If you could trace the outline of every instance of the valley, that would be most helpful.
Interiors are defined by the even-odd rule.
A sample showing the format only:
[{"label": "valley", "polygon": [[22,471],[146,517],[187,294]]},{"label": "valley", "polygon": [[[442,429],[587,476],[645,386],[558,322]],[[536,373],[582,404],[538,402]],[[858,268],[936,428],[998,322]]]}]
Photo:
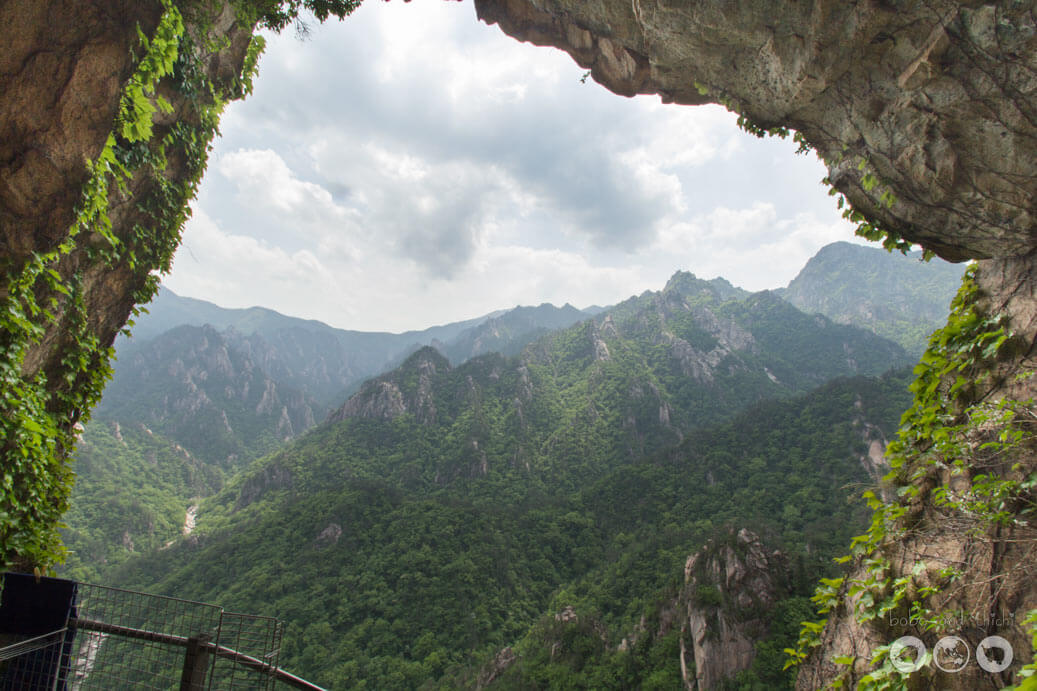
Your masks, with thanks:
[{"label": "valley", "polygon": [[[120,343],[115,375],[76,452],[78,480],[64,536],[71,554],[63,573],[77,578],[222,604],[233,609],[277,616],[289,622],[281,665],[330,688],[630,688],[671,688],[716,665],[716,652],[694,642],[695,620],[722,617],[749,642],[749,652],[724,674],[771,688],[791,687],[781,650],[794,644],[814,585],[867,520],[868,508],[855,498],[885,473],[871,458],[896,432],[914,359],[903,347],[868,330],[800,311],[773,292],[749,293],[721,279],[705,281],[680,271],[659,292],[650,291],[593,314],[545,305],[495,313],[478,320],[399,335],[351,333],[261,310],[226,310],[163,292],[130,341]],[[767,572],[767,600],[746,608],[742,587],[716,582],[705,572],[684,583],[688,555],[731,541],[777,557]],[[933,273],[926,300],[947,303],[961,278],[942,266],[910,264],[904,274]],[[890,261],[884,251],[867,249],[839,271],[876,277],[887,290],[897,279],[870,267]],[[833,305],[831,271],[805,271],[795,283],[803,295],[813,281]],[[866,304],[867,286],[858,286],[850,300]]]}]

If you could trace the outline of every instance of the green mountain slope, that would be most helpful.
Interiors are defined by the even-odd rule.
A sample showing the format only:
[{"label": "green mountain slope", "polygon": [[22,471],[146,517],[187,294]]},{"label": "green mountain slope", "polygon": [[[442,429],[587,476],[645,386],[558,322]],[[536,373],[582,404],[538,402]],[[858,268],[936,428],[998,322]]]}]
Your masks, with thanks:
[{"label": "green mountain slope", "polygon": [[210,326],[222,334],[232,329],[239,341],[255,344],[269,355],[268,372],[285,383],[304,390],[324,406],[338,405],[360,381],[392,367],[415,348],[435,342],[445,343],[499,313],[417,331],[398,333],[356,331],[336,328],[315,320],[308,320],[287,316],[265,308],[227,309],[202,300],[179,296],[163,287],[132,329],[132,338],[120,340],[116,347],[120,355],[179,326]]},{"label": "green mountain slope", "polygon": [[[747,410],[728,423],[692,433],[680,446],[640,463],[622,467],[580,493],[578,504],[608,536],[602,560],[582,576],[557,590],[542,616],[514,646],[510,663],[497,670],[494,688],[680,688],[678,640],[685,613],[677,605],[688,556],[709,540],[728,535],[728,526],[752,528],[781,550],[787,571],[768,575],[781,583],[782,599],[766,610],[767,629],[758,636],[758,659],[733,688],[792,688],[792,676],[782,673],[784,647],[793,647],[802,619],[814,616],[809,600],[819,576],[832,571],[832,560],[867,521],[871,513],[855,498],[861,488],[877,481],[867,460],[870,443],[894,436],[900,411],[908,402],[909,371],[904,370],[881,378],[836,380],[804,396],[786,401],[764,403]],[[699,601],[714,598],[725,589],[723,581],[694,594]],[[479,670],[469,669],[451,682],[470,687]],[[558,614],[567,611],[572,621],[559,621]]]},{"label": "green mountain slope", "polygon": [[869,329],[900,344],[914,357],[920,356],[932,331],[944,324],[949,303],[960,286],[965,265],[948,263],[939,259],[922,262],[920,251],[906,255],[838,241],[823,248],[807,264],[787,288],[779,292],[783,298],[805,312],[822,314],[837,322]]},{"label": "green mountain slope", "polygon": [[[779,493],[765,503],[748,473],[798,474],[786,488],[826,496],[848,481],[867,477],[855,458],[856,475],[846,477],[846,463],[821,472],[812,445],[769,463],[734,452],[731,458],[701,460],[689,451],[711,448],[707,427],[732,420],[747,405],[806,392],[831,374],[877,373],[905,358],[901,348],[870,333],[803,314],[770,294],[749,295],[726,284],[678,273],[662,292],[644,294],[580,324],[548,334],[511,359],[491,353],[454,367],[431,347],[416,352],[398,369],[370,381],[325,423],[233,478],[219,494],[202,504],[196,536],[130,564],[113,577],[116,582],[286,617],[296,629],[282,659],[289,667],[336,688],[415,688],[440,677],[449,688],[490,653],[520,638],[548,606],[553,592],[607,570],[635,544],[656,545],[656,537],[670,536],[658,549],[687,553],[710,526],[698,523],[749,514],[772,517],[774,506],[799,501]],[[832,521],[825,498],[789,528],[804,533]],[[845,434],[839,444],[817,443],[843,458],[854,434],[825,418],[810,428],[818,436],[827,427]],[[641,596],[619,588],[610,607],[624,614]],[[689,495],[678,502],[665,486],[675,475],[688,480],[675,484]],[[754,412],[742,425],[763,417],[790,426],[779,414]],[[711,484],[704,474],[714,464],[728,473]],[[745,436],[725,426],[717,443]],[[753,491],[730,506],[730,495],[745,488]],[[660,581],[645,579],[647,598]],[[671,561],[659,561],[660,573],[669,573]],[[683,442],[681,453],[666,451]]]},{"label": "green mountain slope", "polygon": [[139,424],[126,426],[96,417],[86,428],[77,447],[74,469],[77,476],[69,511],[65,517],[66,527],[62,532],[64,542],[69,551],[67,562],[61,569],[62,575],[88,582],[98,582],[104,572],[134,555],[159,549],[182,534],[188,509],[199,497],[211,495],[222,486],[223,474],[218,467],[193,455],[181,446]]},{"label": "green mountain slope", "polygon": [[[737,519],[765,524],[805,560],[810,571],[844,546],[846,535],[860,528],[864,513],[846,504],[851,484],[871,481],[859,458],[866,452],[870,425],[890,432],[905,401],[904,378],[871,379],[844,380],[801,398],[754,408],[720,427],[691,434],[680,448],[615,470],[581,491],[548,493],[537,487],[477,487],[488,481],[456,482],[433,491],[408,489],[393,482],[340,473],[335,480],[319,473],[339,450],[333,446],[290,473],[272,463],[260,467],[204,508],[197,537],[127,565],[117,576],[120,583],[284,617],[290,626],[281,660],[285,666],[331,688],[453,688],[472,685],[483,660],[518,640],[519,662],[504,678],[507,688],[623,688],[660,670],[672,675],[679,661],[667,652],[673,640],[646,641],[635,657],[616,648],[644,612],[651,615],[680,571],[683,559],[719,526]],[[573,634],[573,647],[584,652],[553,661],[542,628],[566,605],[601,626]]]},{"label": "green mountain slope", "polygon": [[301,391],[272,378],[261,365],[263,353],[235,342],[236,334],[221,334],[212,327],[180,326],[121,355],[114,375],[97,410],[98,416],[130,426],[142,424],[180,444],[193,454],[221,468],[235,467],[272,450],[285,440],[311,427],[323,410],[315,400]]}]

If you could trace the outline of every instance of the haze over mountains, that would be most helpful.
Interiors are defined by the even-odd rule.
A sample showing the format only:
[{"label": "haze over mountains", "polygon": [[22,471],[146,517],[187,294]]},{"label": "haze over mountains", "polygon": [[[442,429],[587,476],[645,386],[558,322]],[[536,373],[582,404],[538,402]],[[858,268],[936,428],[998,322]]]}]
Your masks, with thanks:
[{"label": "haze over mountains", "polygon": [[[858,527],[863,512],[846,507],[851,485],[876,482],[882,450],[907,402],[905,369],[918,357],[875,331],[886,331],[914,348],[932,310],[943,315],[960,279],[961,267],[922,265],[842,243],[824,249],[785,291],[748,293],[721,279],[705,281],[680,271],[663,286],[591,315],[569,306],[522,307],[405,335],[350,332],[260,309],[230,310],[163,292],[120,349],[116,373],[79,447],[80,473],[67,533],[70,574],[281,616],[293,626],[282,659],[292,670],[335,688],[452,688],[489,680],[508,688],[599,685],[610,678],[643,685],[655,674],[660,689],[680,682],[675,647],[684,635],[669,607],[715,607],[737,591],[682,600],[673,583],[686,555],[749,524],[790,566],[763,609],[802,615],[807,587]],[[743,671],[759,683],[785,684],[780,668],[749,655]],[[781,651],[785,629],[763,623],[755,636]],[[187,506],[197,504],[197,529],[182,537]],[[511,644],[510,662],[484,667]],[[809,315],[779,295],[822,312]],[[703,651],[690,667],[711,664]]]},{"label": "haze over mountains", "polygon": [[916,358],[924,350],[929,334],[945,322],[950,298],[960,281],[965,266],[936,260],[923,264],[921,251],[905,254],[884,252],[868,247],[846,242],[837,242],[824,247],[811,259],[787,288],[776,292],[801,310],[810,313],[822,313],[837,322],[867,328],[900,344]]}]

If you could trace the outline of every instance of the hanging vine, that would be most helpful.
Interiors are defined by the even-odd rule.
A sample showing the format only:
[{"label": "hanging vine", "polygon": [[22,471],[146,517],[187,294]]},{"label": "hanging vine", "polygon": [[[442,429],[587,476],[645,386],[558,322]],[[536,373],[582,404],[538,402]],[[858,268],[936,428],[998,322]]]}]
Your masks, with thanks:
[{"label": "hanging vine", "polygon": [[[932,334],[929,346],[915,370],[914,403],[902,416],[900,435],[886,451],[892,469],[885,479],[897,498],[885,502],[870,490],[863,495],[874,512],[868,531],[852,540],[851,553],[837,561],[855,563],[854,578],[823,579],[813,598],[820,615],[852,603],[851,614],[862,625],[893,615],[924,630],[940,630],[961,617],[963,612],[939,612],[935,604],[951,602],[947,590],[962,588],[963,571],[953,566],[936,569],[918,559],[908,573],[895,578],[886,549],[909,537],[916,528],[919,496],[924,492],[944,524],[955,521],[962,532],[981,535],[992,529],[1025,528],[1037,515],[1037,474],[1012,459],[1035,445],[1035,401],[987,400],[983,393],[1001,355],[1009,348],[1012,340],[1002,315],[985,314],[980,308],[974,267],[967,269],[946,326]],[[856,681],[858,689],[907,689],[911,675],[924,674],[930,660],[921,660],[914,671],[906,672],[894,662],[890,645],[875,647],[865,665],[871,670]],[[796,649],[787,649],[788,667],[802,663],[820,643],[827,619],[804,623]],[[831,659],[845,670],[830,686],[840,688],[858,660],[844,656]]]},{"label": "hanging vine", "polygon": [[[239,75],[216,84],[208,75],[207,62],[229,46],[229,40],[213,27],[228,5],[234,9],[235,26],[283,29],[307,9],[321,22],[332,16],[342,18],[359,6],[359,0],[161,0],[162,14],[150,37],[139,29],[133,72],[121,91],[116,119],[97,159],[86,162],[87,178],[71,225],[55,250],[31,254],[25,264],[3,266],[6,291],[0,293],[0,456],[3,460],[0,484],[0,567],[45,568],[64,560],[58,521],[67,508],[74,475],[67,459],[75,445],[77,425],[87,420],[111,372],[111,343],[101,342],[88,310],[86,284],[118,269],[131,276],[133,301],[138,305],[148,302],[157,290],[160,274],[168,271],[208,158],[224,105],[250,94],[264,40],[253,34]],[[39,366],[39,351],[60,352],[56,365]],[[113,222],[115,203],[121,208],[119,222]]]}]

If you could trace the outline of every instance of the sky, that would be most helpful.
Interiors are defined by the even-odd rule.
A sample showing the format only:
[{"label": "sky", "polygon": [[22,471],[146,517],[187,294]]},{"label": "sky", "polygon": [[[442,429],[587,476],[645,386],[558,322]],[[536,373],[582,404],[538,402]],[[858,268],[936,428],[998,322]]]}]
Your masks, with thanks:
[{"label": "sky", "polygon": [[252,97],[229,106],[166,285],[177,293],[229,307],[259,306],[349,329],[395,332],[461,320],[521,304],[605,305],[663,286],[676,270],[690,271],[702,278],[721,276],[751,291],[785,286],[823,245],[856,238],[820,182],[825,169],[813,155],[795,155],[792,141],[756,139],[736,128],[734,116],[718,106],[663,106],[655,95],[629,99],[607,92],[561,51],[520,43],[476,19],[472,3],[419,0],[409,3],[367,1],[348,19],[269,36]]}]

